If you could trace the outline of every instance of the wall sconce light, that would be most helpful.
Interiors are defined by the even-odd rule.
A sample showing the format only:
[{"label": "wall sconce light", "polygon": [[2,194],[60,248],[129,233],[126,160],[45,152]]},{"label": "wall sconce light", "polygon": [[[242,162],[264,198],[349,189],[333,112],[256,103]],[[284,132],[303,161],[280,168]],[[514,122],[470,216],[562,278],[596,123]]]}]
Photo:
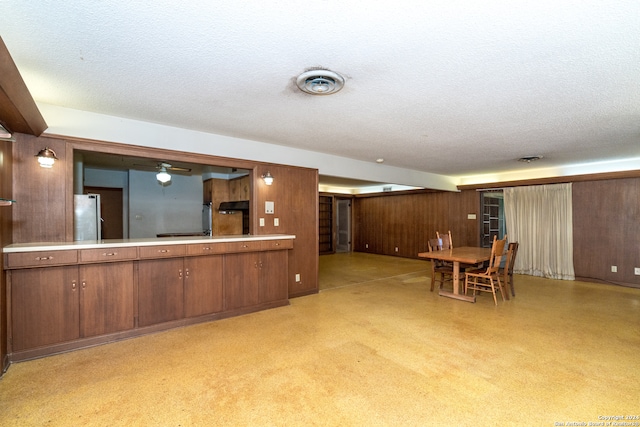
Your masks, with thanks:
[{"label": "wall sconce light", "polygon": [[53,150],[47,147],[39,151],[40,152],[36,156],[39,163],[41,167],[46,168],[52,168],[53,165],[58,158]]},{"label": "wall sconce light", "polygon": [[170,181],[171,181],[171,175],[167,172],[165,166],[161,167],[159,172],[156,175],[156,179],[162,184],[164,184]]},{"label": "wall sconce light", "polygon": [[271,175],[269,171],[267,171],[265,175],[264,173],[262,176],[262,178],[267,186],[272,184],[274,179],[272,175]]}]

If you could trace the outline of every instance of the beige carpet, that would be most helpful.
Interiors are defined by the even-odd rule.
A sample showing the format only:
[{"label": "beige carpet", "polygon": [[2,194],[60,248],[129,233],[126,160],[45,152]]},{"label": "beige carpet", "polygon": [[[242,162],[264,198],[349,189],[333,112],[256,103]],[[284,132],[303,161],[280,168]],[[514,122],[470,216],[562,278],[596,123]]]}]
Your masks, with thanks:
[{"label": "beige carpet", "polygon": [[599,423],[600,417],[640,414],[640,289],[516,276],[516,298],[494,306],[491,295],[482,295],[475,304],[444,298],[429,292],[428,262],[362,254],[340,254],[321,257],[320,294],[294,299],[289,306],[12,365],[0,382],[0,426],[289,426],[307,425],[330,426],[528,425],[552,426],[570,422]]}]

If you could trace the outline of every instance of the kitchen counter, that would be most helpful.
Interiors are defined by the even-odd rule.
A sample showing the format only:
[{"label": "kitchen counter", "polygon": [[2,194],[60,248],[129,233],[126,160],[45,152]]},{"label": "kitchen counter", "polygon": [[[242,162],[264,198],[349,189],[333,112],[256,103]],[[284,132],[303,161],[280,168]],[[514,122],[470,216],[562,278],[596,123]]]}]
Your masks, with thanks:
[{"label": "kitchen counter", "polygon": [[274,235],[186,236],[159,238],[13,244],[3,248],[4,270],[10,312],[8,322],[10,337],[8,349],[11,361],[24,360],[175,328],[287,305],[289,284],[294,282],[297,273],[289,269],[289,257],[294,245],[295,235],[278,234]]},{"label": "kitchen counter", "polygon": [[200,243],[217,243],[240,242],[262,241],[288,239],[295,239],[295,235],[276,234],[278,235],[241,235],[219,236],[192,236],[134,239],[113,239],[97,241],[51,242],[41,242],[14,244],[9,245],[3,248],[3,253],[15,253],[41,251],[48,251],[78,249],[92,249],[130,247],[165,245],[174,245]]}]

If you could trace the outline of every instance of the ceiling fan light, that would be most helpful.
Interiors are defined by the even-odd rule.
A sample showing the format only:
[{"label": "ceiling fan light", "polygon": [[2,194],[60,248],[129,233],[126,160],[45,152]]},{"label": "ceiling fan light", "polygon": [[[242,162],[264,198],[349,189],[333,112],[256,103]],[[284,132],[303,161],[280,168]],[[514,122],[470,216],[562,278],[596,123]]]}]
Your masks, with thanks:
[{"label": "ceiling fan light", "polygon": [[163,166],[157,174],[156,173],[156,178],[160,183],[164,184],[170,181],[171,180],[171,176],[166,170]]}]

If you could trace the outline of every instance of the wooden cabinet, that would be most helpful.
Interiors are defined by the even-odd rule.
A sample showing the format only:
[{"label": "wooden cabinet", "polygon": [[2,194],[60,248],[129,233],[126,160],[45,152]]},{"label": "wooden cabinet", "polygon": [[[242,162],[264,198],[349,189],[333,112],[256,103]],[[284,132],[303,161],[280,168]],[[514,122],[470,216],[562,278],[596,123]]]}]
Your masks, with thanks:
[{"label": "wooden cabinet", "polygon": [[80,305],[80,331],[81,337],[90,337],[132,329],[134,325],[134,285],[133,262],[118,262],[106,264],[83,265],[79,267]]},{"label": "wooden cabinet", "polygon": [[225,309],[230,310],[248,307],[264,303],[268,303],[287,299],[288,290],[287,279],[287,252],[283,250],[231,254],[225,255],[224,268]]},{"label": "wooden cabinet", "polygon": [[183,285],[184,267],[182,258],[171,258],[167,259],[140,260],[138,266],[138,326],[145,326],[179,319],[184,316],[184,300]]},{"label": "wooden cabinet", "polygon": [[260,260],[259,253],[241,253],[225,255],[224,264],[224,300],[225,310],[231,310],[259,304],[258,303],[259,298],[258,293],[259,269],[258,264]]},{"label": "wooden cabinet", "polygon": [[286,300],[288,297],[287,274],[288,274],[287,263],[288,256],[287,251],[279,250],[277,251],[268,251],[260,253],[260,263],[259,302],[264,303]]},{"label": "wooden cabinet", "polygon": [[61,251],[40,251],[32,252],[12,253],[6,254],[6,259],[5,268],[11,268],[37,267],[70,264],[76,264],[78,260],[78,254],[76,250],[63,250]]},{"label": "wooden cabinet", "polygon": [[62,266],[56,267],[18,270],[11,272],[11,307],[12,343],[13,351],[29,349],[55,343],[73,340],[79,338],[79,303],[78,270],[77,266]]},{"label": "wooden cabinet", "polygon": [[184,262],[185,268],[184,291],[184,311],[185,317],[192,317],[219,312],[223,310],[223,258],[220,254],[211,256],[205,256],[185,258]]},{"label": "wooden cabinet", "polygon": [[134,327],[133,286],[133,262],[124,262],[105,265],[75,266],[63,266],[15,270],[11,272],[12,295],[12,336],[13,350],[17,351],[130,329]]},{"label": "wooden cabinet", "polygon": [[223,310],[222,283],[222,255],[217,255],[195,257],[147,260],[139,260],[138,271],[138,278],[139,326],[148,326],[154,324],[219,312]]},{"label": "wooden cabinet", "polygon": [[108,248],[5,253],[10,310],[9,323],[11,360],[16,361],[107,342],[163,329],[261,310],[288,304],[288,250],[293,248],[293,238],[267,238],[220,242],[205,241],[197,243]]}]

